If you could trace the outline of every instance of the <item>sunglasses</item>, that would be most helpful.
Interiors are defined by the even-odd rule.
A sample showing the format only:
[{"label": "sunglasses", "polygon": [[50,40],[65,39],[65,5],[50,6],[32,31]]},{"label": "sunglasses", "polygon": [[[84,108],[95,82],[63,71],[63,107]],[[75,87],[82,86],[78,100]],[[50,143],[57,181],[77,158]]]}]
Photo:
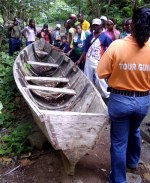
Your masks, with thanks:
[{"label": "sunglasses", "polygon": [[100,25],[96,24],[93,24],[92,26],[94,27],[95,25],[95,27]]},{"label": "sunglasses", "polygon": [[107,24],[107,26],[110,26],[115,24]]}]

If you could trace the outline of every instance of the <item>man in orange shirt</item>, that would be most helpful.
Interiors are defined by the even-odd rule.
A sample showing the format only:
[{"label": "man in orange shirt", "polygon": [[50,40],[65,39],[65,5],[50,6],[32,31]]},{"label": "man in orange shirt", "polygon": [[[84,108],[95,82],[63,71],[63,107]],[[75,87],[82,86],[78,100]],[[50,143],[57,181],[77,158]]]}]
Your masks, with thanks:
[{"label": "man in orange shirt", "polygon": [[140,125],[145,116],[147,115],[150,104],[150,97],[149,93],[150,87],[150,23],[150,8],[142,8],[133,13],[131,28],[132,30],[132,35],[128,36],[124,39],[114,41],[106,51],[99,62],[97,70],[98,75],[100,79],[104,78],[108,78],[109,91],[111,92],[108,104],[108,110],[111,121],[111,164],[110,183],[126,183],[126,165],[131,168],[137,168],[140,157],[141,146],[140,131]]}]

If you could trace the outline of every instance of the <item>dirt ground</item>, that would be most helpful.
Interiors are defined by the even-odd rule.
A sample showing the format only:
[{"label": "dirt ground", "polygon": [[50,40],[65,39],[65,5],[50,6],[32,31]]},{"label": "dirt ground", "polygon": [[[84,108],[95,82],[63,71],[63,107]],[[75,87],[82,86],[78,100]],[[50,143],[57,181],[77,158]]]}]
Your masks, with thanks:
[{"label": "dirt ground", "polygon": [[[101,139],[98,142],[93,150],[92,150],[82,158],[80,160],[77,164],[75,170],[75,176],[68,176],[65,171],[59,151],[55,151],[49,143],[44,146],[42,150],[35,149],[28,157],[24,157],[21,161],[17,161],[12,163],[7,166],[0,163],[0,183],[108,183],[108,177],[110,170],[110,160],[109,151],[110,145],[109,136],[110,126],[106,125],[102,133]],[[142,183],[150,183],[150,143],[142,139],[142,144],[141,163],[136,171],[127,171],[139,175],[140,175],[142,179]],[[19,120],[22,118],[27,119],[33,119],[30,113],[25,106],[23,108],[26,114],[18,113],[18,115],[22,115]],[[127,183],[139,183],[133,180]],[[17,167],[16,171],[13,169]],[[23,166],[18,166],[21,164]],[[14,170],[11,172],[9,171]]]}]

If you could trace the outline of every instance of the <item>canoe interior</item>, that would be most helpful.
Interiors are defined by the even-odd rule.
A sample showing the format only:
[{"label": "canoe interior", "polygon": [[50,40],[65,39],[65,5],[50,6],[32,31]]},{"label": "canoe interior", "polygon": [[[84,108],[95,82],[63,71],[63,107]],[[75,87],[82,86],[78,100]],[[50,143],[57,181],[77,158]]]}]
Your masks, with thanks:
[{"label": "canoe interior", "polygon": [[[64,54],[52,48],[52,46],[48,44],[43,41],[39,40],[25,48],[18,56],[16,60],[15,72],[15,76],[18,80],[17,83],[20,88],[27,88],[23,91],[30,97],[28,98],[35,102],[39,109],[51,110],[76,112],[87,113],[105,113],[106,109],[105,105],[102,100],[100,95],[92,83],[88,80],[84,74],[78,67],[74,67],[74,63]],[[47,65],[37,64],[39,63],[47,63],[52,64],[55,66]],[[52,91],[54,87],[57,91]],[[26,87],[29,86],[29,89]],[[35,62],[35,64],[31,63]],[[41,89],[43,86],[43,90]]]}]

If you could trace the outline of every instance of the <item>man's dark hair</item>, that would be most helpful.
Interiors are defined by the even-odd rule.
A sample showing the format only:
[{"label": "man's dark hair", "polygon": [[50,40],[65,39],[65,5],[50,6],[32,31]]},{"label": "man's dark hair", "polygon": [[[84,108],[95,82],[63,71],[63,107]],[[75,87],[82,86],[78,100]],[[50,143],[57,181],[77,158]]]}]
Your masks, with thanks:
[{"label": "man's dark hair", "polygon": [[67,36],[63,35],[65,36],[61,36],[61,39],[66,39],[67,41]]},{"label": "man's dark hair", "polygon": [[129,25],[129,21],[133,19],[131,18],[127,18],[126,20],[125,18],[124,25],[127,26]]},{"label": "man's dark hair", "polygon": [[48,29],[48,24],[45,23],[43,26],[43,29]]},{"label": "man's dark hair", "polygon": [[150,9],[148,8],[142,8],[137,10],[136,10],[133,15],[132,20],[133,24],[132,33],[134,38],[135,36],[136,41],[141,49],[144,45],[146,41],[147,42],[150,36]]},{"label": "man's dark hair", "polygon": [[83,14],[81,12],[76,16],[80,17],[83,17]]}]

